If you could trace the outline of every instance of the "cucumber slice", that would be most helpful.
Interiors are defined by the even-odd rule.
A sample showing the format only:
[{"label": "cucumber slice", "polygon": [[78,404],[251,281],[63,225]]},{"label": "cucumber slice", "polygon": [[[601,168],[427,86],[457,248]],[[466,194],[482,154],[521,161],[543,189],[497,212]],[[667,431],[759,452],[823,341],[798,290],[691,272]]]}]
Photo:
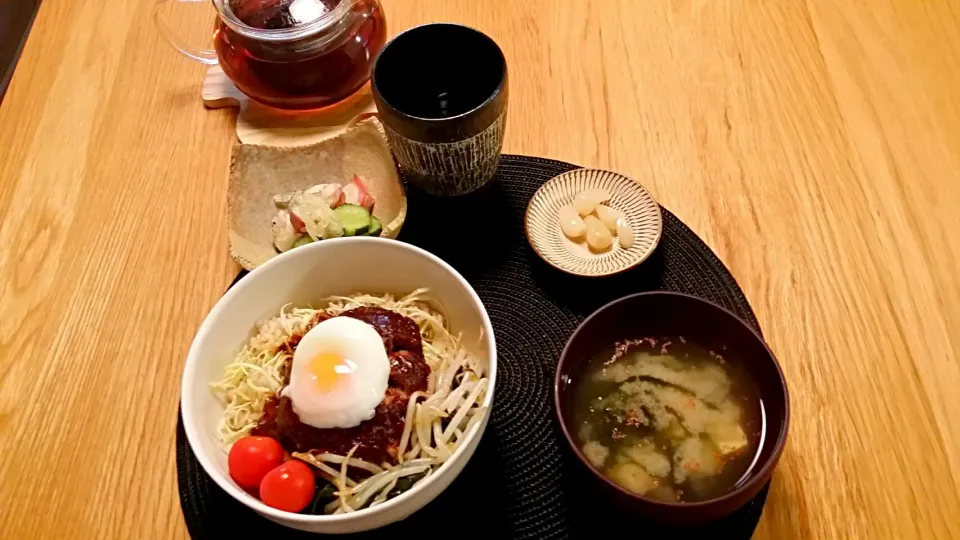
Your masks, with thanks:
[{"label": "cucumber slice", "polygon": [[312,238],[308,235],[303,235],[295,241],[291,249],[303,246],[313,242]]},{"label": "cucumber slice", "polygon": [[380,221],[375,217],[371,217],[371,224],[366,234],[368,236],[379,236],[382,231],[382,225]]},{"label": "cucumber slice", "polygon": [[333,210],[342,224],[344,235],[349,236],[354,236],[366,234],[371,225],[371,214],[367,209],[361,206],[352,204],[344,204]]}]

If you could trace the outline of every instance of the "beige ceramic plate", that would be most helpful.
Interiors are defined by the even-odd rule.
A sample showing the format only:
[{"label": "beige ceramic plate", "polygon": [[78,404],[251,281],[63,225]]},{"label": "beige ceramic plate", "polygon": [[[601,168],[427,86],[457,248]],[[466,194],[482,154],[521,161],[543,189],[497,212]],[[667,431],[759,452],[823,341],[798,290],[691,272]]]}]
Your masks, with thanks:
[{"label": "beige ceramic plate", "polygon": [[306,146],[292,147],[240,144],[233,148],[228,191],[228,216],[230,249],[233,257],[244,269],[251,270],[278,254],[273,245],[269,224],[277,209],[272,199],[275,195],[306,189],[315,184],[326,183],[346,184],[357,174],[362,177],[376,201],[372,214],[383,223],[382,237],[396,238],[405,219],[407,208],[405,193],[381,126],[376,118],[370,118],[357,124],[338,136]]},{"label": "beige ceramic plate", "polygon": [[[637,181],[615,172],[595,169],[577,169],[557,176],[547,181],[531,198],[525,216],[525,230],[530,244],[540,257],[553,266],[568,273],[583,276],[606,276],[627,270],[646,260],[656,247],[660,239],[662,231],[662,219],[659,206],[647,190]],[[599,253],[591,251],[585,241],[575,242],[566,237],[561,230],[558,214],[561,205],[571,204],[576,195],[590,188],[605,188],[613,196],[607,205],[623,213],[633,229],[636,241],[630,249],[621,249],[616,236],[610,249]]]}]

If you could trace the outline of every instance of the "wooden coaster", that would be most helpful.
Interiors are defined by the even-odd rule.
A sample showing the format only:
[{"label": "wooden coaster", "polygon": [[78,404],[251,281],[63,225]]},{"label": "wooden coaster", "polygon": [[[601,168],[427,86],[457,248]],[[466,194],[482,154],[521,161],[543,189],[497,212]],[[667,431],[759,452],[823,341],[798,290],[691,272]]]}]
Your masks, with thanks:
[{"label": "wooden coaster", "polygon": [[345,100],[335,105],[315,111],[285,111],[269,107],[252,100],[240,92],[219,66],[212,66],[207,70],[202,89],[202,98],[205,106],[210,109],[232,107],[239,108],[236,126],[238,139],[243,143],[276,146],[299,146],[313,144],[343,133],[358,120],[377,113],[369,83]]}]

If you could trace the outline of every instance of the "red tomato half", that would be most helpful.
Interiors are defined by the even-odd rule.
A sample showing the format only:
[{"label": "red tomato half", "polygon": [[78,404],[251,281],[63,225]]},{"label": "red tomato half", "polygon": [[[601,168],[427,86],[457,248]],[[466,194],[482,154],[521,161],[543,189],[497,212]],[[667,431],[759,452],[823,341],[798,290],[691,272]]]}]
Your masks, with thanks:
[{"label": "red tomato half", "polygon": [[257,488],[267,473],[282,463],[284,456],[283,448],[277,441],[269,437],[253,436],[245,436],[233,444],[228,456],[228,464],[230,475],[241,487],[251,489]]},{"label": "red tomato half", "polygon": [[270,471],[264,477],[260,485],[260,498],[266,505],[289,512],[298,512],[305,508],[312,500],[315,488],[315,477],[309,466],[299,460],[292,460],[284,463]]}]

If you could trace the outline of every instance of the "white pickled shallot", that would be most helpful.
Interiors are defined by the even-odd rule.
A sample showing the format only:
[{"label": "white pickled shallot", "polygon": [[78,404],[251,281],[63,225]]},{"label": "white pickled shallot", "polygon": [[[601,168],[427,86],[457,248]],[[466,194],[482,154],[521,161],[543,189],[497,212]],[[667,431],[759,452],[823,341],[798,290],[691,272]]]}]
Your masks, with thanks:
[{"label": "white pickled shallot", "polygon": [[603,188],[591,188],[576,195],[572,204],[559,207],[558,214],[563,234],[575,242],[581,242],[585,236],[586,243],[590,250],[600,253],[606,252],[613,242],[613,235],[616,234],[620,248],[629,249],[634,245],[635,237],[632,229],[623,213],[605,203],[611,199],[610,193]]}]

